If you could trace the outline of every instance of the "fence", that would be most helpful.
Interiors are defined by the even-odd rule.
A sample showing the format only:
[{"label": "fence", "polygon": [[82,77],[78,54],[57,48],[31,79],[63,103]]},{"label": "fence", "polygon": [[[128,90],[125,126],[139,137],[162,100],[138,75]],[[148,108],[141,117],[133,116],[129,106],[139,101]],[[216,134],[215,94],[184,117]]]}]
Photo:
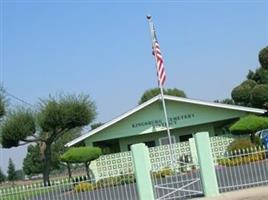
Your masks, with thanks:
[{"label": "fence", "polygon": [[261,147],[257,147],[239,150],[230,152],[226,152],[224,156],[217,160],[217,163],[215,163],[215,168],[217,176],[220,192],[224,192],[241,189],[257,186],[266,185],[268,184],[268,162],[267,158],[268,154],[268,150],[263,146]]},{"label": "fence", "polygon": [[214,137],[209,139],[207,133],[196,133],[194,141],[186,142],[170,146],[166,145],[160,147],[146,148],[143,144],[142,151],[138,148],[135,151],[109,155],[101,156],[95,163],[96,178],[88,180],[82,177],[69,182],[68,179],[52,181],[50,187],[45,187],[40,183],[29,185],[18,186],[5,189],[0,189],[0,200],[67,200],[71,199],[82,200],[90,199],[97,200],[129,200],[177,199],[191,198],[204,195],[209,196],[217,195],[218,191],[223,192],[268,184],[268,150],[262,147],[240,150],[232,152],[227,152],[226,148],[234,140],[229,137]]},{"label": "fence", "polygon": [[132,174],[124,174],[126,175],[117,176],[101,179],[97,181],[93,179],[88,180],[81,177],[70,182],[66,179],[51,182],[51,186],[45,187],[40,183],[29,185],[23,186],[19,186],[0,190],[0,199],[3,200],[74,200],[72,199],[81,200],[86,200],[90,199],[95,200],[138,200],[135,176]]},{"label": "fence", "polygon": [[124,174],[134,173],[133,165],[133,161],[131,153],[131,151],[127,151],[129,152],[125,152],[107,155],[102,156],[98,159],[91,165],[90,166],[94,174],[96,179],[104,178],[112,176],[118,176]]},{"label": "fence", "polygon": [[222,136],[216,136],[210,137],[210,141],[211,149],[213,157],[215,160],[220,157],[224,156],[225,153],[229,144],[235,140],[233,135],[224,135]]}]

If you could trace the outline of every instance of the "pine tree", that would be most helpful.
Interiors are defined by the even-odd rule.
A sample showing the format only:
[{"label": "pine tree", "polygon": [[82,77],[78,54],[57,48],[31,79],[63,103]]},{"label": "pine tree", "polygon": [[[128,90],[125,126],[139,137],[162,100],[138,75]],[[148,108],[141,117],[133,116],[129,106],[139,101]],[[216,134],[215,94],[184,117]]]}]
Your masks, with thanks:
[{"label": "pine tree", "polygon": [[7,170],[8,174],[8,175],[7,179],[10,181],[14,181],[17,180],[16,172],[14,163],[13,162],[10,157],[9,159],[8,172]]},{"label": "pine tree", "polygon": [[0,183],[4,182],[6,179],[6,177],[1,168],[0,169]]}]

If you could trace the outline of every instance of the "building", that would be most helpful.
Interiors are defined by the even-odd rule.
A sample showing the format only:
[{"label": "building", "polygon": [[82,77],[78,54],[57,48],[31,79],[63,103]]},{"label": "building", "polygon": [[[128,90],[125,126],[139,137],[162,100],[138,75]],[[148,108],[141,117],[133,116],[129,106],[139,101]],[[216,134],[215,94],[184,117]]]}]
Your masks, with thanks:
[{"label": "building", "polygon": [[[150,147],[168,144],[167,132],[165,126],[165,120],[162,107],[161,96],[159,95],[140,105],[116,118],[93,130],[73,140],[66,144],[67,147],[72,146],[82,141],[88,146],[97,146],[102,148],[105,153],[114,153],[126,151],[130,150],[130,145],[143,142]],[[209,102],[165,95],[164,96],[165,99],[172,138],[172,142],[179,142],[186,141],[193,136],[194,133],[204,131],[209,132],[210,136],[215,136],[228,133],[228,126],[243,116],[250,114],[264,114],[267,110],[232,105]]]}]

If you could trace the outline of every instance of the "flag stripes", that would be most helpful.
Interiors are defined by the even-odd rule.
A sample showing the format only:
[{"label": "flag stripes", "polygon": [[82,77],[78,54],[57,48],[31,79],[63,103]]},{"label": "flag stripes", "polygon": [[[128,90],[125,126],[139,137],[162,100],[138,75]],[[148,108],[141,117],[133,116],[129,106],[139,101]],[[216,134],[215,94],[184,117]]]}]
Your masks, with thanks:
[{"label": "flag stripes", "polygon": [[153,52],[153,56],[154,55],[156,59],[157,73],[159,84],[161,86],[163,86],[165,82],[166,78],[166,75],[164,67],[163,59],[161,54],[160,47],[156,39],[157,38],[154,38],[155,42],[154,40]]}]

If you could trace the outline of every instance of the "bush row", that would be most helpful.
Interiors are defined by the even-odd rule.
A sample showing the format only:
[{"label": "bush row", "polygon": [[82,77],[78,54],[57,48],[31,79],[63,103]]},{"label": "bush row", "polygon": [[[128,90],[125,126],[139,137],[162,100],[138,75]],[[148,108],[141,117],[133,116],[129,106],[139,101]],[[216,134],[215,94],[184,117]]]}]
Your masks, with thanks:
[{"label": "bush row", "polygon": [[245,164],[249,164],[249,163],[258,161],[266,159],[265,158],[265,153],[263,152],[260,152],[256,153],[242,156],[238,156],[231,158],[226,158],[218,159],[218,164],[220,165],[229,167],[234,166]]},{"label": "bush row", "polygon": [[75,192],[81,192],[90,191],[107,187],[117,186],[125,184],[135,183],[136,181],[135,177],[133,174],[129,174],[127,175],[123,175],[112,177],[105,178],[101,179],[95,183],[86,182],[82,182],[77,184],[75,184],[74,189]]}]

